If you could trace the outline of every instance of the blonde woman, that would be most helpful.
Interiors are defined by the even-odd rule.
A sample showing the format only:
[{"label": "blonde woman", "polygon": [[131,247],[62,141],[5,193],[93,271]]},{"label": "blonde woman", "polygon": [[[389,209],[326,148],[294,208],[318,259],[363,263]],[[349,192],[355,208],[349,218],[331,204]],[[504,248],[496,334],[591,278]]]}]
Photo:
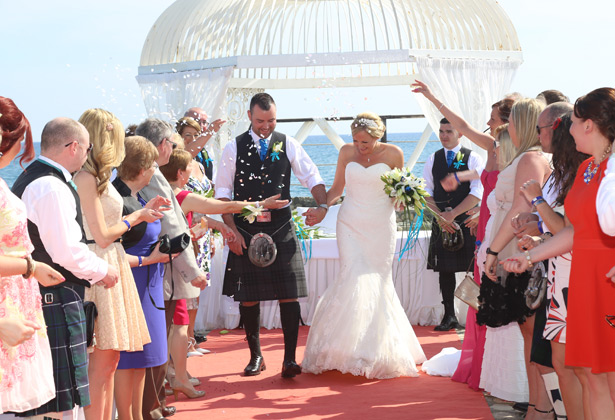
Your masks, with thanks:
[{"label": "blonde woman", "polygon": [[337,221],[337,234],[341,269],[337,278],[331,283],[318,303],[308,337],[302,367],[303,371],[318,374],[329,369],[360,376],[382,379],[404,376],[418,376],[417,364],[423,363],[425,356],[394,289],[392,277],[392,264],[395,247],[396,224],[393,203],[383,189],[381,175],[394,168],[401,168],[404,162],[402,150],[396,146],[379,142],[384,134],[385,127],[380,117],[370,111],[358,115],[351,125],[353,143],[345,145],[340,149],[334,182],[327,194],[327,204],[332,205],[337,202],[346,188],[347,194],[340,209]]},{"label": "blonde woman", "polygon": [[[89,368],[91,404],[84,408],[87,420],[105,420],[111,418],[114,388],[114,377],[121,351],[142,351],[144,345],[150,342],[150,336],[128,260],[119,239],[125,232],[141,222],[152,222],[162,217],[160,207],[169,203],[160,198],[154,199],[144,208],[122,217],[123,199],[109,180],[113,169],[124,159],[124,130],[120,121],[110,112],[100,109],[89,109],[83,113],[79,120],[88,130],[92,149],[82,169],[74,177],[81,203],[87,242],[92,251],[118,269],[120,276],[119,283],[110,289],[96,285],[86,290],[85,301],[94,301],[98,310],[98,317],[95,324],[95,341],[89,361]],[[127,386],[126,393],[143,392],[142,385],[140,390]]]},{"label": "blonde woman", "polygon": [[[510,221],[518,213],[531,211],[532,205],[520,192],[521,186],[533,178],[543,184],[551,173],[550,160],[542,151],[536,129],[538,118],[545,104],[534,99],[523,99],[516,102],[512,107],[508,130],[513,143],[517,148],[517,155],[507,168],[500,172],[495,189],[495,198],[497,202],[497,209],[490,222],[484,242],[486,249],[485,275],[493,281],[497,281],[496,268],[499,260],[505,259],[516,252],[516,240],[515,233]],[[481,387],[498,397],[519,402],[525,402],[529,396],[530,407],[528,413],[529,419],[542,418],[543,412],[548,412],[552,409],[537,367],[530,363],[530,353],[534,323],[533,314],[524,313],[514,317],[515,321],[497,328],[488,328],[481,377]],[[508,360],[511,362],[503,365],[500,360]],[[528,387],[524,384],[526,373]],[[518,370],[514,369],[516,359]]]}]

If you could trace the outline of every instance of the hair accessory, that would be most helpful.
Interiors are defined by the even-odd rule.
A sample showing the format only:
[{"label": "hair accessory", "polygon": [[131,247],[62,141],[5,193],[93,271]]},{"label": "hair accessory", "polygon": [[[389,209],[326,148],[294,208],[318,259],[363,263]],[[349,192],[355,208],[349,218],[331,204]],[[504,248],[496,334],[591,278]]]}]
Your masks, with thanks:
[{"label": "hair accessory", "polygon": [[552,128],[553,130],[557,129],[562,121],[562,119],[561,118],[557,118],[553,123]]},{"label": "hair accessory", "polygon": [[107,123],[106,128],[105,126],[106,131],[112,131],[114,127],[112,123]]},{"label": "hair accessory", "polygon": [[356,123],[355,126],[362,126],[372,128],[378,128],[378,125],[376,121],[371,119],[365,118],[359,118]]}]

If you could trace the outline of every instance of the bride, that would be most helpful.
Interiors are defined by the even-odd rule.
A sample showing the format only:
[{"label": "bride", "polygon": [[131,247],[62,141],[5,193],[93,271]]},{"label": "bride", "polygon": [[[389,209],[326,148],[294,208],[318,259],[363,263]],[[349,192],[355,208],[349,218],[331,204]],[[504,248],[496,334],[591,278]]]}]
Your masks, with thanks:
[{"label": "bride", "polygon": [[302,367],[303,371],[318,374],[329,369],[378,379],[419,375],[416,365],[425,361],[425,356],[397,296],[392,279],[392,265],[395,249],[396,217],[391,199],[384,192],[381,174],[394,168],[403,166],[403,152],[399,147],[377,141],[383,136],[385,127],[379,116],[369,111],[357,116],[351,126],[353,144],[346,144],[340,149],[334,182],[327,194],[327,202],[330,206],[339,200],[347,184],[347,193],[339,212],[337,223],[337,238],[340,257],[340,270],[338,278],[329,285],[318,304],[309,333]]}]

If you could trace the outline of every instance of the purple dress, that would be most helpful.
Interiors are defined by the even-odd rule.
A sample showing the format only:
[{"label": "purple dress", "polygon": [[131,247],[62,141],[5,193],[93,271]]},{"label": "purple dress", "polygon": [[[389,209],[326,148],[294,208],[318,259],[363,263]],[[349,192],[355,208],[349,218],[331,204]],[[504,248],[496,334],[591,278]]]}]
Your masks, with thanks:
[{"label": "purple dress", "polygon": [[[140,298],[150,336],[152,341],[145,345],[142,351],[131,352],[121,351],[118,369],[129,369],[155,367],[164,364],[167,360],[167,340],[163,293],[163,281],[164,267],[161,263],[140,267],[133,267],[132,271]],[[138,243],[125,250],[127,254],[144,257],[150,255],[152,245],[157,242],[161,229],[160,220],[148,224],[145,233]],[[146,204],[144,200],[138,198],[142,205]]]}]

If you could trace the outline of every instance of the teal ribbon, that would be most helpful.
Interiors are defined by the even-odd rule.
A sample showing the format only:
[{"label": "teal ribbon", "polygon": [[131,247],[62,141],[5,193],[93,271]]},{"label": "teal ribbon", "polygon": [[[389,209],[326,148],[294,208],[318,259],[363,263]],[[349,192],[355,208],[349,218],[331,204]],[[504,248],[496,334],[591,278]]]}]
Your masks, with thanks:
[{"label": "teal ribbon", "polygon": [[280,159],[279,154],[279,152],[274,152],[276,151],[272,152],[271,151],[270,157],[271,155],[272,162],[273,162]]},{"label": "teal ribbon", "polygon": [[[423,224],[424,214],[424,209],[421,209],[414,222],[409,228],[408,232],[408,236],[399,254],[398,258],[398,262],[402,260],[403,255],[413,249],[417,242],[419,237],[420,230]],[[408,217],[409,215],[409,210],[406,208],[405,212]]]},{"label": "teal ribbon", "polygon": [[[306,255],[306,261],[310,260],[312,256],[312,240],[307,233],[300,225],[296,223],[295,225],[296,229],[296,234],[301,244],[301,247],[303,251],[304,255]],[[306,244],[304,237],[307,237],[309,240],[309,254]]]}]

